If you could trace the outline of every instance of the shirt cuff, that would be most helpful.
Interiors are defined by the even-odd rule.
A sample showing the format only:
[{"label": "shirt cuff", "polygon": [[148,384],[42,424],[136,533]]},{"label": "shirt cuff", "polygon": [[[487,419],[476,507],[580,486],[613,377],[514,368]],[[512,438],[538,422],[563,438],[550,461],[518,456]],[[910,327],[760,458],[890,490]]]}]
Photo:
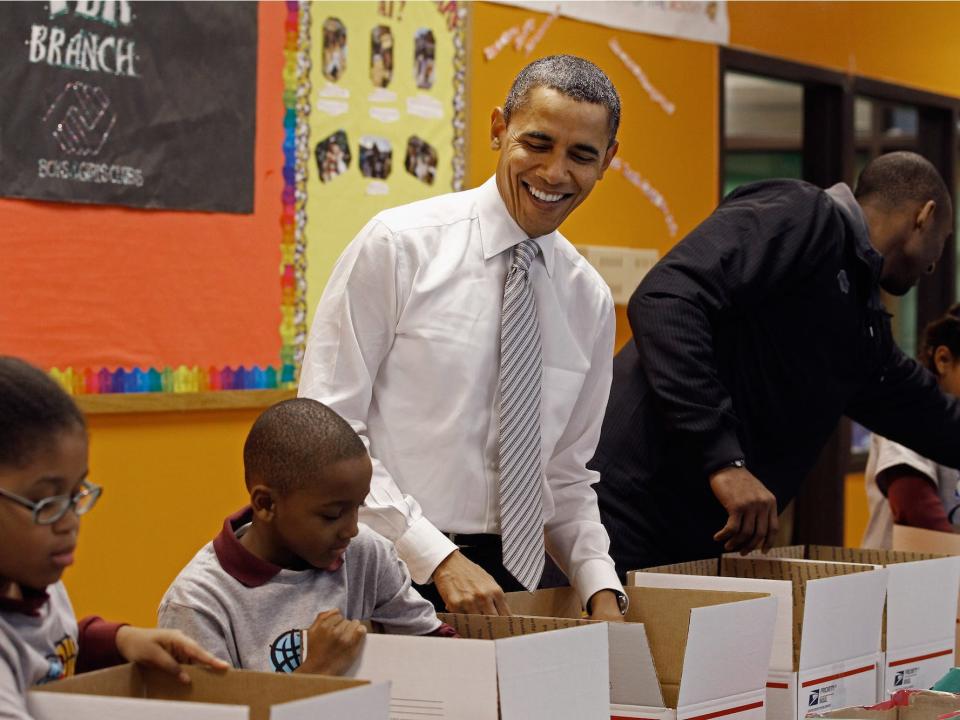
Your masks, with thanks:
[{"label": "shirt cuff", "polygon": [[118,630],[126,623],[114,623],[106,621],[97,616],[90,616],[78,621],[78,642],[79,650],[77,660],[76,671],[80,673],[115,666],[126,662],[116,646],[116,637]]},{"label": "shirt cuff", "polygon": [[702,445],[702,464],[703,472],[708,476],[737,460],[745,457],[735,432],[731,431],[721,431],[705,439]]},{"label": "shirt cuff", "polygon": [[586,608],[589,600],[595,593],[601,590],[610,590],[620,593],[624,592],[612,562],[600,559],[594,559],[583,563],[577,572],[572,584],[576,590],[581,603],[581,607]]},{"label": "shirt cuff", "polygon": [[458,547],[452,541],[425,518],[421,517],[411,524],[405,532],[395,542],[398,555],[408,566],[413,582],[422,585],[431,581],[432,575],[437,566]]}]

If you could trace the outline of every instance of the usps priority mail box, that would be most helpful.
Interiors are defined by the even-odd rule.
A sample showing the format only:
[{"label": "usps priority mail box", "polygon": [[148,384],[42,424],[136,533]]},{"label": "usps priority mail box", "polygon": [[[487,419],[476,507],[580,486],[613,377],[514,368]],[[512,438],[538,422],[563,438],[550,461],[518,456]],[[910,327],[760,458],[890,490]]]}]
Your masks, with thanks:
[{"label": "usps priority mail box", "polygon": [[869,564],[888,568],[886,609],[881,648],[885,653],[878,701],[886,699],[895,692],[911,688],[928,689],[953,666],[956,641],[957,594],[960,589],[960,558],[926,552],[834,547],[813,545],[775,548],[770,553],[821,561]]},{"label": "usps priority mail box", "polygon": [[[692,720],[705,717],[739,720],[762,720],[765,715],[765,684],[776,615],[776,600],[764,594],[627,587],[630,604],[624,623],[608,623],[610,676],[609,715],[613,719],[642,718],[661,720]],[[570,587],[532,592],[509,593],[506,598],[512,612],[521,615],[572,618],[581,618],[579,599]]]},{"label": "usps priority mail box", "polygon": [[778,558],[726,556],[722,558],[677,564],[628,573],[628,583],[641,586],[767,592],[777,599],[775,630],[766,683],[767,717],[773,720],[796,720],[811,712],[856,704],[870,704],[876,701],[879,675],[882,669],[881,634],[887,570],[859,564],[833,563],[787,560]]}]

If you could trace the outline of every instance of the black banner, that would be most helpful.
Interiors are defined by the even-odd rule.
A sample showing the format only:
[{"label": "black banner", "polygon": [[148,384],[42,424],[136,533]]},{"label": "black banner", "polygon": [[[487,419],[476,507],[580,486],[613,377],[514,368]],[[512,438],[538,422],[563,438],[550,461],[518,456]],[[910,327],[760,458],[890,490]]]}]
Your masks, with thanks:
[{"label": "black banner", "polygon": [[127,0],[51,0],[47,2],[0,2],[0,195],[20,198],[189,210],[246,213],[253,212],[253,164],[256,104],[257,2],[139,2]]}]

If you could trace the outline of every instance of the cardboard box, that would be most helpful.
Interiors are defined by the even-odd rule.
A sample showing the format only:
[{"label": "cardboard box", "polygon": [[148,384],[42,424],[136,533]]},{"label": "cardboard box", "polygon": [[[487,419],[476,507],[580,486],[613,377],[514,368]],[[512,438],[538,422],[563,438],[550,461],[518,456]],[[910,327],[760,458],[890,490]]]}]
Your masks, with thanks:
[{"label": "cardboard box", "polygon": [[960,558],[926,552],[914,552],[822,546],[790,546],[772,549],[768,555],[815,560],[878,565],[888,568],[887,598],[881,650],[885,653],[883,672],[878,701],[884,700],[897,691],[911,688],[928,689],[953,666],[956,642],[957,593],[960,589]]},{"label": "cardboard box", "polygon": [[[954,555],[960,555],[960,534],[935,531],[898,525],[894,525],[893,532],[893,548],[897,550]],[[958,598],[958,605],[955,635],[956,641],[955,665],[960,666],[960,598]]]},{"label": "cardboard box", "polygon": [[933,720],[952,716],[956,711],[960,711],[960,696],[941,692],[908,690],[898,692],[889,700],[870,707],[855,707],[843,708],[813,716],[840,720]]},{"label": "cardboard box", "polygon": [[512,618],[486,618],[474,615],[469,623],[460,620],[463,616],[441,616],[461,632],[461,639],[391,635],[367,635],[361,656],[347,674],[353,677],[392,682],[391,718],[407,720],[446,719],[453,720],[579,720],[597,720],[606,717],[609,704],[608,644],[605,623],[531,623]]},{"label": "cardboard box", "polygon": [[757,557],[728,556],[723,558],[667,566],[628,574],[628,583],[639,586],[765,592],[777,598],[777,614],[767,682],[767,716],[773,720],[797,720],[809,712],[854,704],[871,704],[876,701],[882,660],[880,646],[887,571],[864,565]]},{"label": "cardboard box", "polygon": [[[609,636],[609,715],[612,719],[643,718],[658,720],[689,720],[721,717],[736,720],[763,720],[765,707],[764,688],[776,613],[776,600],[763,594],[633,588],[625,589],[631,600],[625,623],[604,623]],[[520,615],[558,617],[574,621],[582,616],[578,597],[569,587],[528,593],[509,593],[506,598],[513,612]]]},{"label": "cardboard box", "polygon": [[28,695],[28,710],[35,720],[166,720],[313,720],[322,717],[349,717],[353,720],[387,720],[389,716],[389,686],[385,684],[372,685],[364,681],[315,675],[266,673],[231,670],[216,673],[193,665],[185,667],[192,680],[191,685],[184,685],[168,674],[134,665],[124,665],[104,670],[82,674],[32,689]]}]

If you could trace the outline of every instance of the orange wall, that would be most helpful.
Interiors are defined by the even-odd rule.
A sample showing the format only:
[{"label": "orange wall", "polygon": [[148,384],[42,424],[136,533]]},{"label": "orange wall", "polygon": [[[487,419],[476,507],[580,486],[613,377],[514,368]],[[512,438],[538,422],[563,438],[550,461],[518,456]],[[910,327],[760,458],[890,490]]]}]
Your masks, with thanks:
[{"label": "orange wall", "polygon": [[730,44],[737,47],[919,88],[947,95],[960,96],[960,74],[955,70],[960,64],[960,43],[957,32],[960,27],[960,2],[746,2],[734,0],[727,4],[730,21]]},{"label": "orange wall", "polygon": [[[490,111],[503,103],[513,78],[522,67],[538,57],[571,51],[596,63],[608,74],[622,97],[619,158],[627,162],[664,196],[679,228],[676,236],[669,235],[663,214],[619,172],[610,169],[588,198],[560,228],[574,244],[626,246],[657,249],[661,255],[714,208],[717,189],[717,60],[715,46],[622,31],[560,18],[552,23],[530,55],[509,45],[488,62],[482,52],[505,31],[533,19],[538,28],[549,16],[522,9],[487,3],[472,4],[469,134],[468,186],[479,185],[495,172],[498,153],[490,148]],[[665,113],[650,97],[608,45],[613,37],[676,109],[672,116]],[[630,336],[622,307],[618,309],[618,346]]]}]

